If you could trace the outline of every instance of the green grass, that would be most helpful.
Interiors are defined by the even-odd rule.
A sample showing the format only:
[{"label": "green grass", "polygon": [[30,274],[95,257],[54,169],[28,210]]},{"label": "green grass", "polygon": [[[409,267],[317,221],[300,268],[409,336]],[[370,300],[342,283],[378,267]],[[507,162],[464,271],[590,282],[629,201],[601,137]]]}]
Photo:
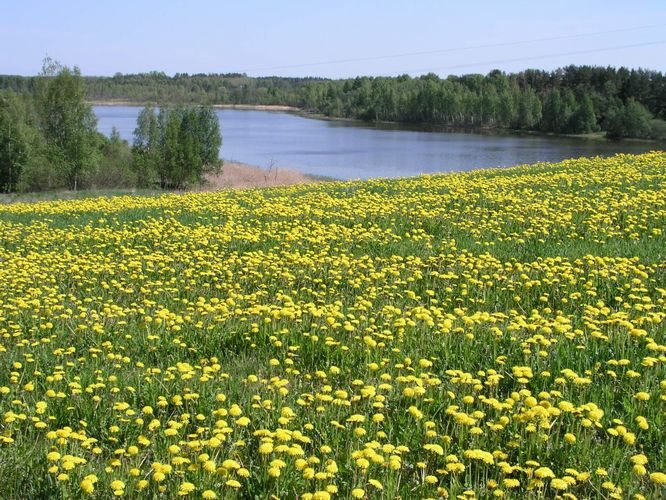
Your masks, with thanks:
[{"label": "green grass", "polygon": [[[666,279],[666,153],[651,153],[405,179],[326,183],[284,188],[141,196],[104,192],[104,196],[0,205],[0,474],[4,480],[3,498],[81,498],[92,485],[92,497],[173,498],[182,493],[197,498],[213,493],[219,498],[346,498],[360,494],[372,498],[472,497],[553,498],[568,492],[579,498],[662,497],[666,460],[664,439]],[[646,457],[645,474],[632,463]]]},{"label": "green grass", "polygon": [[125,196],[152,196],[162,194],[160,190],[146,189],[96,189],[92,190],[71,191],[65,190],[55,190],[39,192],[19,193],[4,193],[0,194],[0,204],[21,203],[30,203],[48,201],[71,200],[78,200],[91,198]]}]

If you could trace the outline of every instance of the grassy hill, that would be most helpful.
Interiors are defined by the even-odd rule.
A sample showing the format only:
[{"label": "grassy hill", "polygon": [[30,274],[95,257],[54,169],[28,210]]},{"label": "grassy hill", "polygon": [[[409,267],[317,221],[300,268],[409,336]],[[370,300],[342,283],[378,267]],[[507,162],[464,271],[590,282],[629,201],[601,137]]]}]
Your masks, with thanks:
[{"label": "grassy hill", "polygon": [[138,197],[131,196],[0,205],[0,467],[4,498],[154,497],[233,498],[415,498],[444,496],[528,498],[545,497],[656,498],[664,494],[665,473],[666,153],[659,152],[403,179],[329,183],[284,188]]}]

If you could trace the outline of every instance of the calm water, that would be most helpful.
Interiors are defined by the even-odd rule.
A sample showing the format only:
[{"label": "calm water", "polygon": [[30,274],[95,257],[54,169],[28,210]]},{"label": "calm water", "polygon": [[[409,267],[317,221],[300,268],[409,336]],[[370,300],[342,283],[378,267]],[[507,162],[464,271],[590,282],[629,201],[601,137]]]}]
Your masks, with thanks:
[{"label": "calm water", "polygon": [[[291,168],[305,173],[345,179],[408,176],[426,173],[470,170],[475,168],[505,166],[542,161],[553,161],[580,156],[611,155],[619,152],[638,153],[655,149],[655,145],[634,143],[605,143],[578,139],[531,136],[499,135],[401,130],[364,126],[354,123],[311,119],[287,113],[240,110],[217,110],[220,119],[223,139],[221,155],[224,159],[265,167]],[[115,125],[123,139],[131,141],[140,107],[126,106],[96,106],[94,110],[98,118],[98,129],[107,135]]]}]

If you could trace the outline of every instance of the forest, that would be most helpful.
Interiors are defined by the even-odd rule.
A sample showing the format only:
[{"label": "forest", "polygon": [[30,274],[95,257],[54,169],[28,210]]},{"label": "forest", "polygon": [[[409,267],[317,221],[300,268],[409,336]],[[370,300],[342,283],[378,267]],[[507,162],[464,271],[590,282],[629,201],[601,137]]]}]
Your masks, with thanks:
[{"label": "forest", "polygon": [[[573,65],[551,71],[529,69],[515,74],[495,70],[485,75],[473,74],[443,78],[431,73],[423,76],[367,77],[333,80],[317,78],[251,77],[244,74],[179,74],[169,76],[161,72],[125,75],[119,73],[111,77],[85,77],[88,101],[123,101],[145,104],[167,103],[178,104],[271,104],[296,106],[307,112],[333,117],[357,119],[372,122],[385,121],[462,128],[498,128],[561,134],[603,133],[610,138],[666,139],[666,77],[661,72],[639,69]],[[17,92],[35,92],[39,77],[0,76],[0,88]]]}]

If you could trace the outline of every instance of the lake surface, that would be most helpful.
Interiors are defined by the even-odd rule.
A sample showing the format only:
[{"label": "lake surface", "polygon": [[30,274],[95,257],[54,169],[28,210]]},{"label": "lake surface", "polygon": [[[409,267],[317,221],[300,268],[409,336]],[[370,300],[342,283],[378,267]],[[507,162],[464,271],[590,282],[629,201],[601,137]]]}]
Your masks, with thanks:
[{"label": "lake surface", "polygon": [[[368,126],[354,122],[320,120],[279,112],[225,109],[216,111],[220,120],[223,140],[221,158],[263,167],[290,168],[304,173],[344,179],[360,179],[378,177],[400,177],[427,173],[461,171],[487,167],[506,166],[543,161],[557,161],[573,157],[646,152],[658,146],[648,143],[611,143],[581,139],[523,135],[507,135],[424,131]],[[109,136],[114,125],[123,139],[131,141],[138,114],[142,108],[137,106],[94,106],[99,131]]]}]

